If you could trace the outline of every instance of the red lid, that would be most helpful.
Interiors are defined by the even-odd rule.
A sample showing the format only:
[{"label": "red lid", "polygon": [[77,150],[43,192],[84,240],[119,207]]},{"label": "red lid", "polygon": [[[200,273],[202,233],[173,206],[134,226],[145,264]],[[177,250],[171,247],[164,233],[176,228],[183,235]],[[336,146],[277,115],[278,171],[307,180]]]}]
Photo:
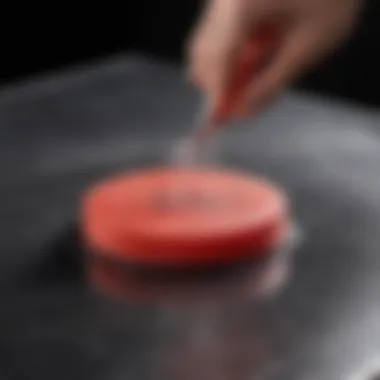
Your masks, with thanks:
[{"label": "red lid", "polygon": [[234,172],[205,169],[187,169],[163,168],[122,175],[99,184],[87,193],[84,204],[83,217],[84,237],[89,246],[96,252],[121,261],[152,265],[188,265],[210,264],[245,259],[254,256],[262,256],[280,244],[288,232],[289,224],[286,199],[282,192],[264,180]]}]

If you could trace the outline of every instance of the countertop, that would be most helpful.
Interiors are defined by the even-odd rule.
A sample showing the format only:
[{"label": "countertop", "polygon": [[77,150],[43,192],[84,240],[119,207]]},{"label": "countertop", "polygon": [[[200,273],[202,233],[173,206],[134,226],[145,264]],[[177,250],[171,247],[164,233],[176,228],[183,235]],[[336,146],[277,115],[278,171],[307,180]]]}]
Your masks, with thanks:
[{"label": "countertop", "polygon": [[[0,379],[81,379],[158,379],[152,358],[157,350],[157,334],[161,336],[160,347],[165,347],[165,335],[154,321],[160,316],[159,310],[152,314],[149,308],[132,306],[122,312],[115,306],[102,307],[98,299],[88,292],[84,283],[76,233],[81,194],[89,184],[101,177],[122,169],[129,169],[167,160],[173,142],[190,128],[199,100],[175,67],[137,56],[120,56],[109,60],[37,80],[0,91],[0,202],[2,230],[0,241],[0,292],[3,302],[0,317]],[[223,164],[263,174],[284,187],[292,199],[295,217],[302,228],[304,240],[295,255],[290,284],[273,304],[277,320],[283,323],[290,349],[278,367],[278,372],[264,378],[287,380],[365,380],[380,362],[380,112],[291,91],[257,120],[243,123],[221,134],[219,159]]]}]

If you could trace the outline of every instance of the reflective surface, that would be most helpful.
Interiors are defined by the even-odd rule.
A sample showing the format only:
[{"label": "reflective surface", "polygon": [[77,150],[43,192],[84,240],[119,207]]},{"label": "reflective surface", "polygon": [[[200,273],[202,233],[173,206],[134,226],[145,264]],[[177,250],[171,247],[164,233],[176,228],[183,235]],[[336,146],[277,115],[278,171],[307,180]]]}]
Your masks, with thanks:
[{"label": "reflective surface", "polygon": [[104,301],[111,300],[122,310],[146,306],[158,317],[152,320],[163,339],[157,341],[158,346],[152,347],[152,355],[157,359],[150,366],[157,379],[185,379],[189,378],[208,379],[247,379],[254,375],[261,376],[267,371],[275,371],[273,360],[279,361],[285,354],[285,340],[281,330],[281,321],[277,321],[270,304],[286,287],[291,265],[291,256],[284,251],[262,262],[245,262],[229,268],[210,268],[201,272],[183,273],[172,276],[167,272],[158,272],[143,273],[105,260],[98,256],[89,256],[86,266],[88,282]]},{"label": "reflective surface", "polygon": [[[307,238],[294,258],[291,280],[287,287],[261,310],[265,318],[257,319],[250,306],[244,313],[217,313],[211,308],[210,313],[191,313],[181,307],[145,302],[121,302],[105,297],[86,287],[81,249],[76,236],[77,209],[82,191],[92,182],[113,172],[170,160],[172,143],[191,126],[193,112],[197,109],[196,98],[181,81],[177,70],[137,59],[121,59],[83,71],[0,93],[0,203],[2,224],[0,266],[2,309],[0,316],[0,379],[92,379],[157,379],[161,376],[176,378],[178,371],[186,372],[189,366],[204,376],[218,376],[207,372],[212,369],[244,379],[263,368],[274,368],[273,373],[265,373],[263,379],[300,380],[353,380],[365,378],[376,368],[380,351],[380,305],[378,291],[380,284],[379,230],[380,226],[380,164],[379,115],[300,95],[288,95],[251,127],[230,130],[224,135],[219,158],[223,164],[261,173],[284,186],[292,197],[294,210]],[[207,361],[224,361],[222,366],[205,366],[203,359],[211,354]],[[212,322],[197,335],[197,320]],[[214,323],[216,316],[222,327]]]}]

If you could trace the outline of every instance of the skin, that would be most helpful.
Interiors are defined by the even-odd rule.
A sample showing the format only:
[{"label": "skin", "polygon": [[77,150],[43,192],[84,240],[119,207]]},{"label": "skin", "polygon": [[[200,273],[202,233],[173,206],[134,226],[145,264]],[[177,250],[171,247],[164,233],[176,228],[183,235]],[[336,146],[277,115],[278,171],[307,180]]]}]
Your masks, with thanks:
[{"label": "skin", "polygon": [[236,105],[224,118],[252,115],[261,111],[269,104],[302,73],[325,57],[349,36],[356,22],[361,6],[361,0],[209,0],[189,43],[189,70],[192,81],[204,92],[210,103],[213,113],[217,112],[227,94],[233,72],[236,68],[239,49],[251,39],[252,31],[267,23],[275,24],[281,32],[278,47],[273,55],[259,74],[242,88]]}]

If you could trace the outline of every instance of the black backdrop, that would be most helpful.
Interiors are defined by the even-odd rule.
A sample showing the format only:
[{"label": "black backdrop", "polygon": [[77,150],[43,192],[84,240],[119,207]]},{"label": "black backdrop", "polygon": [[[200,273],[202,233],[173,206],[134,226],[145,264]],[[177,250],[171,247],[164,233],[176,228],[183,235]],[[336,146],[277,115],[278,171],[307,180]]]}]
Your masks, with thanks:
[{"label": "black backdrop", "polygon": [[[179,60],[183,59],[185,41],[201,7],[201,0],[125,0],[124,3],[100,3],[82,8],[59,4],[37,8],[35,3],[29,9],[24,5],[22,14],[17,13],[17,8],[4,13],[5,29],[2,34],[1,83],[6,84],[37,74],[121,52],[138,50],[172,60]],[[319,67],[302,80],[301,86],[349,98],[370,104],[380,105],[380,97],[378,89],[380,84],[380,2],[376,0],[369,0],[360,25],[351,41],[324,64]]]}]

